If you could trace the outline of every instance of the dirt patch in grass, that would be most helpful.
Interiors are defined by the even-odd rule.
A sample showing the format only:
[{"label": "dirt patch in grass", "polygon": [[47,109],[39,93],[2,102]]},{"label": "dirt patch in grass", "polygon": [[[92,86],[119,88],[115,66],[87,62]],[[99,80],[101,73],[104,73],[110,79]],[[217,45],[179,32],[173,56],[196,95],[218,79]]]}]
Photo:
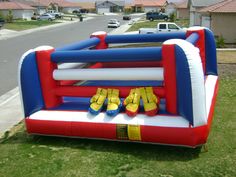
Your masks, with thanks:
[{"label": "dirt patch in grass", "polygon": [[218,68],[219,76],[222,77],[236,77],[236,63],[232,63],[234,64],[218,64]]},{"label": "dirt patch in grass", "polygon": [[218,63],[221,63],[219,64],[224,63],[224,64],[227,63],[235,63],[236,65],[236,51],[217,51]]},{"label": "dirt patch in grass", "polygon": [[236,75],[236,51],[217,51],[218,66],[219,76],[222,77],[235,77]]}]

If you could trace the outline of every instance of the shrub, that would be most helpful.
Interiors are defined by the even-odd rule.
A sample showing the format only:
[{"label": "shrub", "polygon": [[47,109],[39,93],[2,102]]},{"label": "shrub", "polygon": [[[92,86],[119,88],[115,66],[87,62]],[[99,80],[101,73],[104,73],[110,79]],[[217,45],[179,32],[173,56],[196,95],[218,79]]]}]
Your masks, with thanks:
[{"label": "shrub", "polygon": [[0,17],[1,19],[5,19],[4,16],[0,10]]},{"label": "shrub", "polygon": [[176,15],[173,11],[173,13],[171,13],[169,18],[171,22],[174,22],[176,19]]},{"label": "shrub", "polygon": [[124,12],[128,14],[131,13],[132,13],[132,9],[130,8],[126,8],[125,7]]},{"label": "shrub", "polygon": [[216,37],[216,44],[217,48],[221,48],[225,47],[225,40],[221,34],[220,36]]},{"label": "shrub", "polygon": [[13,22],[13,15],[11,10],[9,10],[8,13],[5,18],[6,22],[11,23]]}]

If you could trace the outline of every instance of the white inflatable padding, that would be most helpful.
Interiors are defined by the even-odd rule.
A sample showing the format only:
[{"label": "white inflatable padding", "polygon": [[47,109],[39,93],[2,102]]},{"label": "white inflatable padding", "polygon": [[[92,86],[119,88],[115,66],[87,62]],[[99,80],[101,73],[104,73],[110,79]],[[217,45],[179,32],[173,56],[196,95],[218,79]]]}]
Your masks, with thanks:
[{"label": "white inflatable padding", "polygon": [[96,116],[92,115],[88,112],[70,111],[46,111],[42,110],[44,111],[39,111],[35,113],[30,116],[30,119],[39,120],[61,121],[76,122],[106,123],[117,124],[141,125],[157,126],[166,127],[182,127],[187,128],[189,127],[189,123],[187,120],[180,116],[170,116],[158,115],[151,117],[149,117],[144,114],[138,114],[135,118],[131,118],[124,113],[119,113],[116,117],[112,118],[106,115],[106,113],[102,112]]},{"label": "white inflatable padding", "polygon": [[212,75],[208,75],[205,82],[206,98],[206,103],[207,117],[209,117],[210,109],[212,104],[214,93],[215,88],[218,77],[219,76]]},{"label": "white inflatable padding", "polygon": [[204,125],[207,123],[206,102],[205,86],[204,81],[204,76],[202,64],[199,52],[199,49],[190,43],[184,40],[180,39],[172,39],[165,42],[163,43],[166,44],[174,44],[179,46],[184,52],[186,56],[187,60],[189,66],[191,83],[192,95],[193,118],[194,126],[195,127],[199,126]]},{"label": "white inflatable padding", "polygon": [[58,65],[58,69],[63,69],[78,68],[82,68],[88,64],[86,63],[65,63]]},{"label": "white inflatable padding", "polygon": [[72,69],[58,70],[54,70],[53,74],[53,78],[56,80],[155,80],[162,81],[163,79],[163,68],[157,67],[154,67],[150,68],[115,68],[95,69]]}]

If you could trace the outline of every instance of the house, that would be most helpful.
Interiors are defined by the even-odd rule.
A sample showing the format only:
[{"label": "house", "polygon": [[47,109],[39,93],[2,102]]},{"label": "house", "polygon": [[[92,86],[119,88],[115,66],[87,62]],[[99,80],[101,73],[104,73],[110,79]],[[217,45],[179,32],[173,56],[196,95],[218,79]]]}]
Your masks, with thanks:
[{"label": "house", "polygon": [[165,11],[165,12],[168,16],[169,15],[173,13],[176,13],[176,9],[177,7],[175,3],[171,2],[169,4],[166,0]]},{"label": "house", "polygon": [[224,0],[188,0],[188,6],[190,10],[190,26],[197,26],[201,25],[201,16],[199,12],[198,11],[202,8],[212,5],[219,2],[221,2]]},{"label": "house", "polygon": [[176,15],[177,19],[189,19],[190,13],[188,6],[188,0],[184,0],[186,1],[176,4]]},{"label": "house", "polygon": [[83,12],[87,12],[85,13],[90,12],[95,12],[96,11],[95,8],[95,3],[91,2],[77,2],[76,4],[81,7],[80,11]]},{"label": "house", "polygon": [[226,0],[215,4],[201,9],[199,12],[201,15],[201,25],[209,28],[213,31],[216,36],[222,36],[225,40],[226,43],[236,43],[236,0]]},{"label": "house", "polygon": [[127,13],[132,13],[132,4],[130,3],[126,3],[124,8],[124,12]]},{"label": "house", "polygon": [[9,12],[10,11],[11,11],[13,16],[13,19],[17,19],[17,18],[30,20],[34,13],[35,8],[26,4],[24,4],[17,2],[0,2],[0,11],[5,17]]},{"label": "house", "polygon": [[[64,0],[41,0],[41,3],[43,3],[48,6],[49,9],[54,9],[54,10],[66,13],[73,13],[73,11],[80,11],[81,7],[82,8],[80,4],[79,3],[75,3]],[[37,1],[39,0],[34,0]]]},{"label": "house", "polygon": [[124,10],[125,5],[125,1],[110,1],[106,0],[108,1],[97,1],[95,2],[95,6],[97,13],[101,14],[105,13],[114,12],[123,12]]},{"label": "house", "polygon": [[61,11],[62,11],[62,9],[60,5],[63,1],[64,0],[32,0],[39,3],[42,5],[46,6],[46,12],[48,9],[52,9],[58,12]]},{"label": "house", "polygon": [[20,3],[28,5],[35,8],[35,12],[36,14],[40,14],[40,15],[47,12],[48,9],[56,8],[54,10],[58,11],[59,9],[59,2],[62,2],[62,0],[10,0],[13,2],[20,2]]},{"label": "house", "polygon": [[71,13],[75,10],[79,11],[81,7],[80,6],[78,3],[75,3],[69,2],[65,0],[10,0],[12,1],[19,2],[25,4],[26,4],[35,8],[36,8],[36,12],[34,13],[41,14],[46,13],[48,9],[52,9],[56,11],[62,11],[66,13]]},{"label": "house", "polygon": [[30,0],[10,0],[13,2],[17,2],[28,5],[29,6],[33,7],[35,8],[34,12],[37,14],[41,14],[40,15],[44,13],[46,13],[48,6],[47,4],[40,2],[42,1],[36,0],[38,1]]},{"label": "house", "polygon": [[136,12],[144,12],[157,11],[161,11],[162,8],[164,8],[166,1],[167,0],[134,0],[133,7],[133,11]]},{"label": "house", "polygon": [[63,11],[65,13],[72,13],[76,11],[78,11],[79,13],[80,9],[82,9],[81,5],[77,3],[74,3],[66,1],[62,1],[58,4],[61,9],[61,11]]}]

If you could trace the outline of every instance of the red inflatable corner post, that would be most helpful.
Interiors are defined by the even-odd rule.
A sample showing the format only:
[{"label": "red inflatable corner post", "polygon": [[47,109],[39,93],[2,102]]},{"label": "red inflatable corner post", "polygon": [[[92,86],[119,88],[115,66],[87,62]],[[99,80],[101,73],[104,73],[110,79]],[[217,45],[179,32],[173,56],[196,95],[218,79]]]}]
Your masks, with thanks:
[{"label": "red inflatable corner post", "polygon": [[107,49],[108,47],[108,45],[105,41],[105,39],[107,35],[107,33],[103,31],[97,31],[99,32],[92,33],[90,37],[90,38],[95,37],[99,38],[100,39],[100,43],[94,48],[96,49]]}]

